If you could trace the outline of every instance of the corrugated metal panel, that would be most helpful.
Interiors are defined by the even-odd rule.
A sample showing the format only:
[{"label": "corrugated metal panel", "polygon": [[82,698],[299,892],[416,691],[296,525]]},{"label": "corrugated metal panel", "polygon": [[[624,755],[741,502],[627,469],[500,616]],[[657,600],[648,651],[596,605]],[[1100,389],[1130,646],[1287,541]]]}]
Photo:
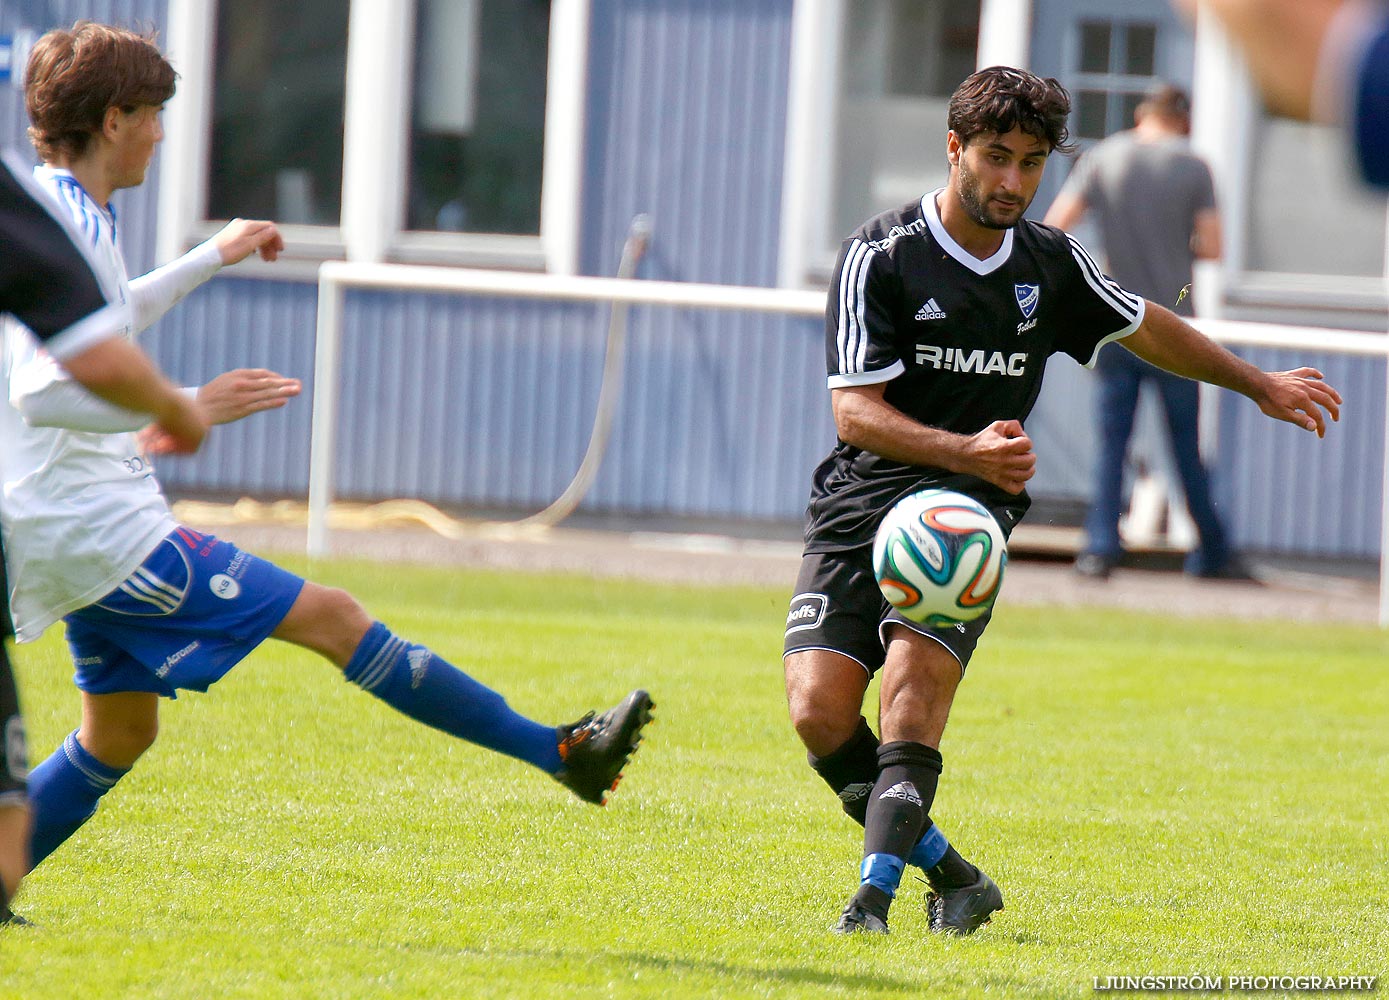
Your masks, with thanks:
[{"label": "corrugated metal panel", "polygon": [[1269,421],[1251,402],[1226,393],[1220,417],[1220,458],[1214,476],[1217,502],[1229,520],[1236,543],[1249,550],[1337,557],[1373,557],[1379,555],[1385,415],[1385,362],[1348,356],[1318,356],[1314,352],[1259,349],[1240,353],[1264,370],[1286,370],[1306,364],[1319,368],[1346,399],[1342,421],[1331,425],[1324,440],[1292,426]]},{"label": "corrugated metal panel", "polygon": [[584,273],[612,274],[629,220],[639,212],[651,215],[654,226],[653,248],[642,274],[672,280],[775,285],[789,60],[791,0],[593,0],[585,187],[586,212],[581,264]]},{"label": "corrugated metal panel", "polygon": [[[349,294],[336,488],[342,496],[374,499],[411,495],[452,505],[519,509],[540,507],[559,493],[580,463],[596,405],[607,321],[606,308],[392,293]],[[585,511],[701,517],[796,520],[802,512],[810,470],[832,442],[817,321],[702,311],[640,308],[631,313],[625,389],[608,454]],[[1246,352],[1252,362],[1270,370],[1316,363],[1349,400],[1346,419],[1321,439],[1264,417],[1251,402],[1230,394],[1221,395],[1219,459],[1212,470],[1217,499],[1237,544],[1246,550],[1360,558],[1378,554],[1384,363],[1266,350]],[[159,359],[184,381],[201,381],[229,367],[261,365],[303,377],[311,391],[314,287],[221,278],[195,293],[150,341]],[[309,392],[285,410],[219,429],[205,454],[166,462],[161,474],[173,492],[204,491],[301,496],[307,487]],[[1029,425],[1042,459],[1033,494],[1039,499],[1083,499],[1087,494],[1093,452],[1082,440],[1094,435],[1089,395],[1080,391],[1089,374],[1063,360],[1048,374],[1048,404]]]},{"label": "corrugated metal panel", "polygon": [[[372,292],[347,295],[336,492],[343,497],[374,499],[405,496],[470,507],[538,508],[558,496],[578,468],[592,427],[602,370],[608,315],[606,307]],[[624,390],[610,449],[585,510],[795,520],[803,509],[810,470],[832,441],[821,367],[818,321],[641,308],[631,315]],[[312,388],[313,287],[221,279],[196,292],[151,341],[157,355],[178,378],[197,383],[231,367],[261,365],[301,377]],[[169,460],[160,472],[173,493],[195,491],[301,494],[306,488],[310,402],[308,392],[286,410],[219,429],[207,451],[192,459]]]},{"label": "corrugated metal panel", "polygon": [[810,320],[663,309],[636,330],[622,420],[614,437],[611,462],[623,474],[601,480],[594,500],[613,509],[641,510],[643,502],[653,509],[677,511],[704,517],[798,518],[804,507],[811,470],[833,441],[824,381],[820,322]]},{"label": "corrugated metal panel", "polygon": [[197,386],[233,368],[265,367],[304,380],[304,394],[285,408],[215,429],[198,455],[162,460],[159,476],[171,496],[188,492],[296,496],[307,493],[315,318],[317,294],[314,285],[258,281],[221,276],[198,289],[142,337],[142,342],[176,382]]}]

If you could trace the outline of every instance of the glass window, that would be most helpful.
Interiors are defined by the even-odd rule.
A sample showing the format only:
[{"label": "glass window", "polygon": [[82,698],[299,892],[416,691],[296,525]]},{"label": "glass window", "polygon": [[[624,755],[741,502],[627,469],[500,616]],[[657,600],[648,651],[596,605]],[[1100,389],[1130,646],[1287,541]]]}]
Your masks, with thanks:
[{"label": "glass window", "polygon": [[1099,140],[1106,135],[1108,96],[1104,91],[1086,91],[1076,91],[1074,96],[1075,112],[1075,133],[1078,138]]},{"label": "glass window", "polygon": [[1157,30],[1155,24],[1132,24],[1126,29],[1125,60],[1124,72],[1129,75],[1146,76],[1153,76],[1155,71],[1156,43]]},{"label": "glass window", "polygon": [[1108,73],[1110,69],[1110,24],[1106,22],[1085,21],[1080,23],[1081,39],[1079,67],[1081,72],[1092,73]]},{"label": "glass window", "polygon": [[956,86],[976,68],[980,7],[979,0],[858,0],[845,6],[844,33],[841,42],[841,87],[835,122],[831,239],[834,243],[872,215],[904,203],[944,183],[948,172],[944,152],[948,101]]},{"label": "glass window", "polygon": [[1142,102],[1144,95],[1135,93],[1127,93],[1119,95],[1119,115],[1118,120],[1125,129],[1135,124],[1135,115],[1138,105]]},{"label": "glass window", "polygon": [[1254,271],[1378,277],[1384,273],[1386,198],[1369,192],[1354,175],[1345,152],[1343,138],[1331,127],[1299,123],[1281,117],[1262,116],[1254,128],[1250,170],[1247,255],[1246,268]]},{"label": "glass window", "polygon": [[416,16],[415,65],[407,184],[406,228],[419,231],[519,234],[539,234],[551,0],[420,0]]},{"label": "glass window", "polygon": [[1075,101],[1074,132],[1083,142],[1095,141],[1134,125],[1133,112],[1155,78],[1158,35],[1158,24],[1151,22],[1086,20],[1079,23],[1072,90]]},{"label": "glass window", "polygon": [[217,5],[210,145],[205,213],[211,220],[238,217],[272,218],[282,222],[338,226],[341,212],[348,6],[340,0],[301,0],[289,6],[274,0],[238,0]]}]

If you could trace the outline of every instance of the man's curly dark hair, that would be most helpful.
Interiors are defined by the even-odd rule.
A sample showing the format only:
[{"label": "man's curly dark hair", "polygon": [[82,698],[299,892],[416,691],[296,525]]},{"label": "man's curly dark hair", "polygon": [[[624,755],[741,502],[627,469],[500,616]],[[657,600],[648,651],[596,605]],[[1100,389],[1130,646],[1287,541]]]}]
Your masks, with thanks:
[{"label": "man's curly dark hair", "polygon": [[950,101],[948,111],[948,125],[964,145],[980,134],[1005,134],[1016,128],[1048,144],[1052,150],[1067,153],[1076,147],[1069,137],[1067,120],[1071,107],[1070,95],[1055,78],[1041,78],[1024,70],[1003,66],[993,66],[974,73],[957,88]]}]

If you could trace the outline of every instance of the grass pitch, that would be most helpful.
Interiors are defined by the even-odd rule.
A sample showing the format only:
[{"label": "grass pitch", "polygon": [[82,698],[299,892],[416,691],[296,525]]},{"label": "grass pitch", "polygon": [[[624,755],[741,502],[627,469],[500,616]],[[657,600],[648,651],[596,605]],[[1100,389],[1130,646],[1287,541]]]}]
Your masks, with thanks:
[{"label": "grass pitch", "polygon": [[[0,997],[584,997],[1075,997],[1095,994],[1095,977],[1127,975],[1387,975],[1389,963],[1389,639],[1369,628],[1189,621],[1092,610],[1001,608],[960,693],[943,748],[947,766],[933,814],[958,847],[1000,881],[1008,908],[972,939],[928,936],[917,885],[908,877],[887,939],[840,939],[827,932],[855,884],[861,837],[808,767],[786,720],[778,660],[786,591],[712,589],[333,562],[314,568],[315,579],[349,588],[399,633],[428,644],[541,720],[565,722],[642,684],[656,697],[658,721],[606,810],[583,805],[541,773],[415,725],[348,684],[309,653],[269,644],[206,695],[187,694],[163,709],[161,738],[82,831],[32,876],[17,907],[41,927],[0,933]],[[76,724],[77,701],[57,632],[17,654],[35,761]]]}]

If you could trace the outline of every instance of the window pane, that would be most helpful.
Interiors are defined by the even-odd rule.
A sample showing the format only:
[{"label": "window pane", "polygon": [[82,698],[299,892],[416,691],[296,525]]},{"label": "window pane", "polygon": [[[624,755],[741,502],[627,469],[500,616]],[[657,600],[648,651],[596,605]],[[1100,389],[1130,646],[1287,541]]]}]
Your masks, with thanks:
[{"label": "window pane", "polygon": [[419,0],[416,22],[416,62],[410,150],[407,228],[418,231],[450,231],[476,233],[535,234],[539,232],[550,0]]},{"label": "window pane", "polygon": [[1108,22],[1085,21],[1080,24],[1081,36],[1080,71],[1087,73],[1108,73],[1110,69],[1111,28]]},{"label": "window pane", "polygon": [[230,0],[218,4],[206,217],[218,219],[238,217],[270,218],[283,222],[339,226],[341,210],[347,22],[347,4],[337,0],[298,0],[292,5],[273,0]]},{"label": "window pane", "polygon": [[1121,96],[1121,107],[1119,120],[1112,124],[1112,131],[1118,131],[1131,128],[1135,125],[1135,113],[1137,106],[1142,102],[1144,94],[1127,93]]},{"label": "window pane", "polygon": [[946,172],[944,147],[948,99],[960,82],[976,68],[980,3],[976,0],[845,0],[845,34],[841,41],[841,84],[836,119],[831,240],[836,248],[840,238],[872,215],[911,200],[944,183]]},{"label": "window pane", "polygon": [[1339,134],[1332,128],[1267,117],[1255,128],[1249,210],[1248,264],[1251,270],[1329,275],[1378,276],[1384,273],[1386,198],[1368,192],[1351,173]]},{"label": "window pane", "polygon": [[1078,91],[1075,95],[1074,129],[1077,136],[1084,139],[1101,139],[1107,134],[1107,93],[1103,91]]},{"label": "window pane", "polygon": [[1126,34],[1125,72],[1130,75],[1147,76],[1154,76],[1157,29],[1155,24],[1133,24],[1128,27]]}]

